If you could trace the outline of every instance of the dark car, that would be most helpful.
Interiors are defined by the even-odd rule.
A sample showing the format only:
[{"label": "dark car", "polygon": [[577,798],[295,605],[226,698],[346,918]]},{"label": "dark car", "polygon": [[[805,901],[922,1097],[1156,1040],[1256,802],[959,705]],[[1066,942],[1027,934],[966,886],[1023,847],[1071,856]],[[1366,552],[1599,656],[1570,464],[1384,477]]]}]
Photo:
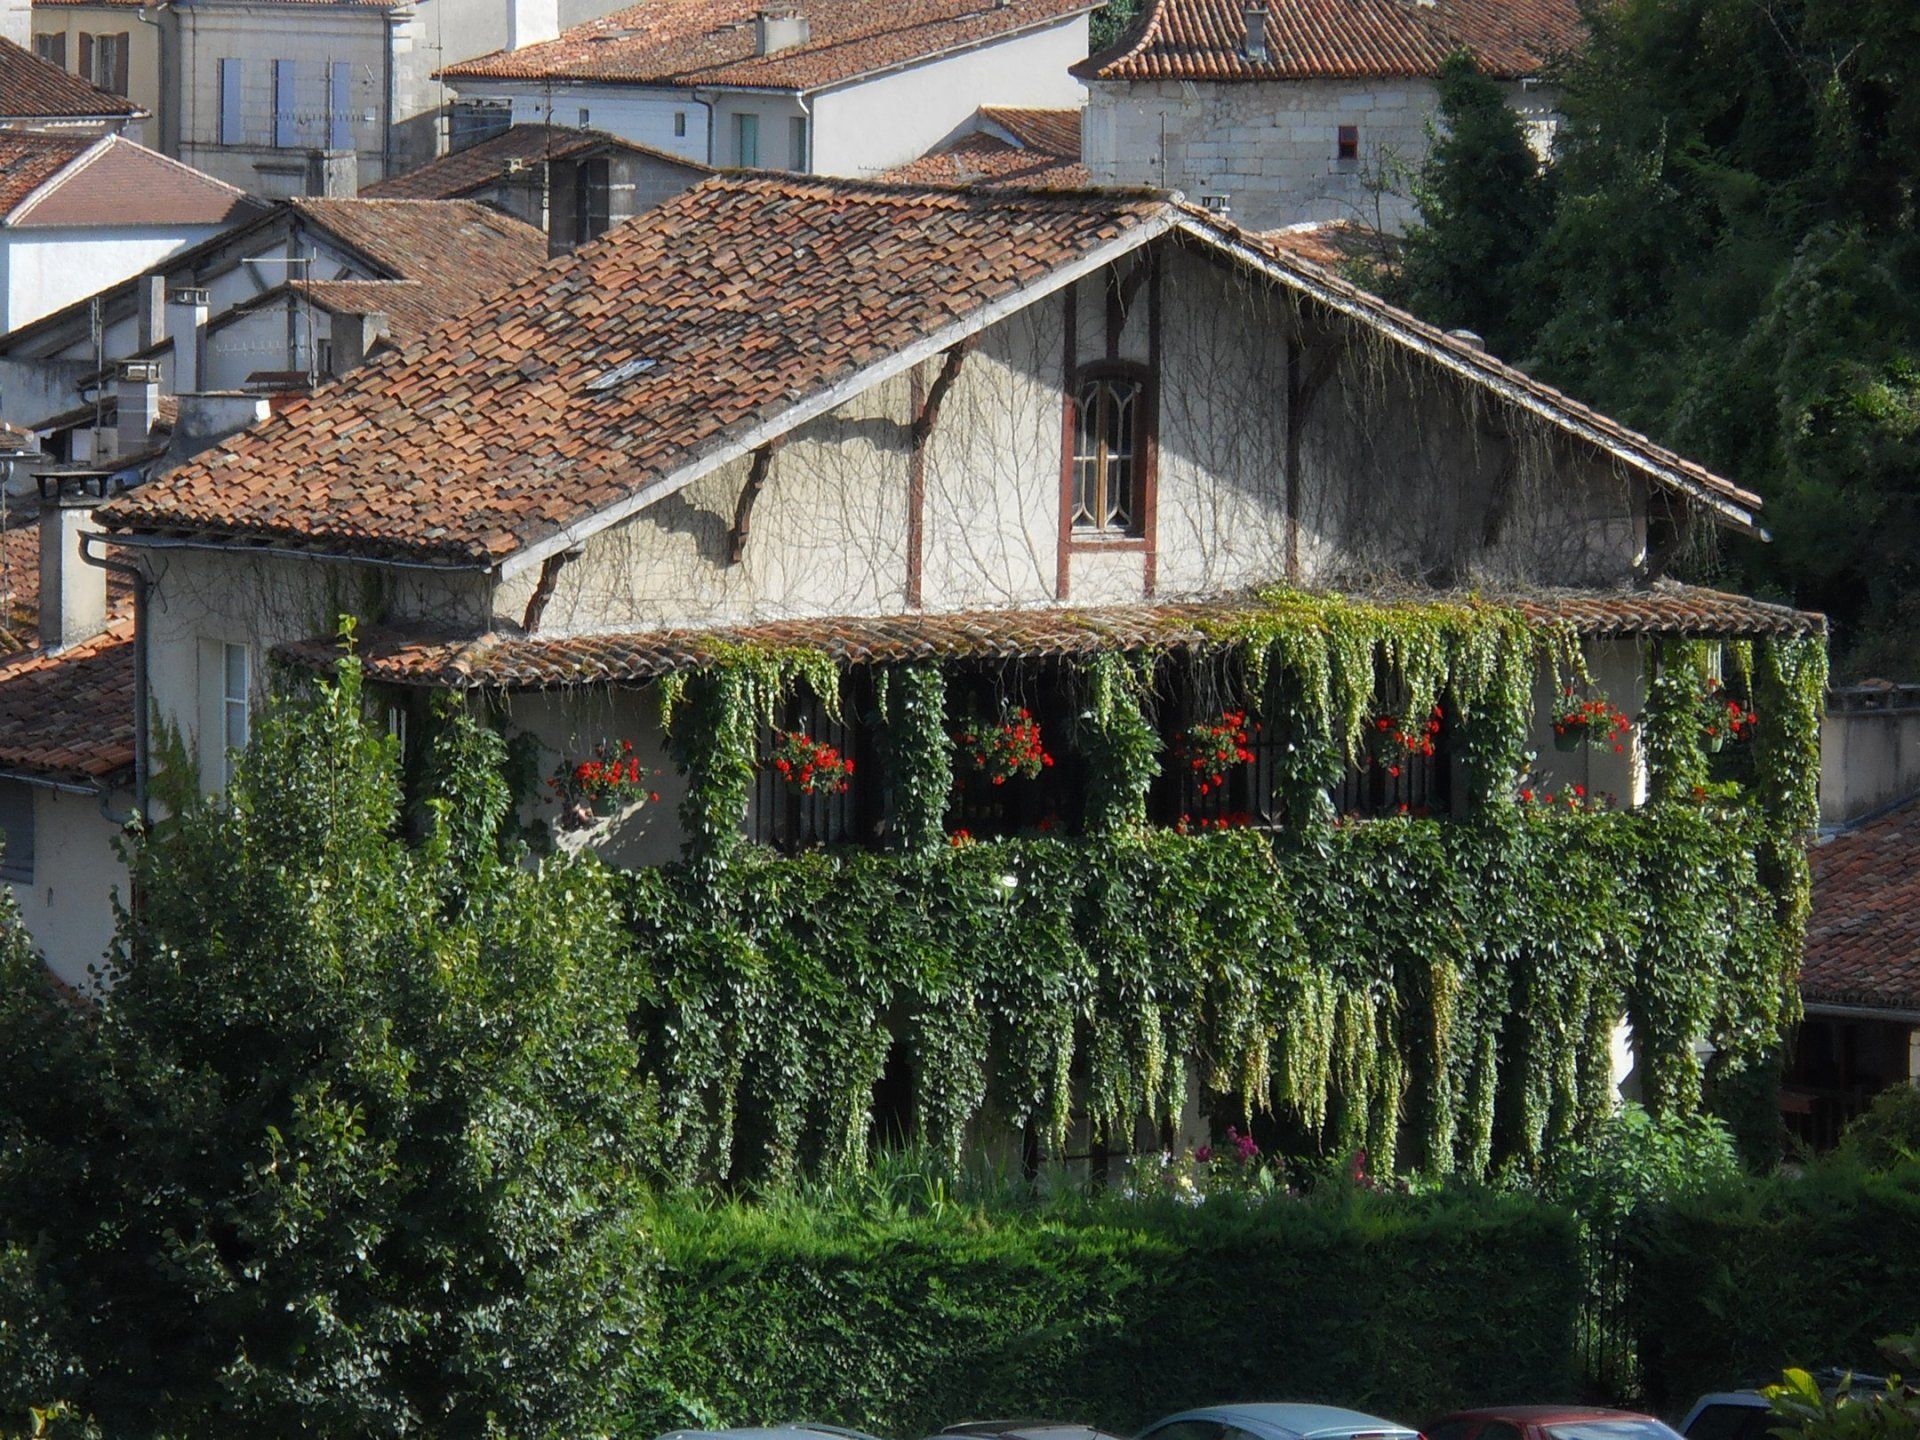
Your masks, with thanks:
[{"label": "dark car", "polygon": [[1455,1412],[1426,1427],[1427,1440],[1681,1440],[1677,1432],[1654,1417],[1630,1411],[1584,1407],[1536,1405],[1516,1405]]},{"label": "dark car", "polygon": [[958,1437],[962,1440],[1119,1440],[1119,1438],[1080,1423],[1036,1418],[970,1421],[947,1426],[933,1440],[939,1440],[943,1437]]}]

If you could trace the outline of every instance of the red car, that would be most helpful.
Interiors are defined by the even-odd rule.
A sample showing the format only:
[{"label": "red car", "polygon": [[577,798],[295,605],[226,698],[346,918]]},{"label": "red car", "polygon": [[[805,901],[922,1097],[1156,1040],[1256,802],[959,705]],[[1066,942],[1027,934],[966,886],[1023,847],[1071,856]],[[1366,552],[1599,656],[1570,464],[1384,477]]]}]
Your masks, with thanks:
[{"label": "red car", "polygon": [[1634,1412],[1610,1409],[1540,1405],[1523,1405],[1485,1408],[1455,1412],[1424,1428],[1426,1440],[1681,1440],[1676,1431],[1655,1418]]}]

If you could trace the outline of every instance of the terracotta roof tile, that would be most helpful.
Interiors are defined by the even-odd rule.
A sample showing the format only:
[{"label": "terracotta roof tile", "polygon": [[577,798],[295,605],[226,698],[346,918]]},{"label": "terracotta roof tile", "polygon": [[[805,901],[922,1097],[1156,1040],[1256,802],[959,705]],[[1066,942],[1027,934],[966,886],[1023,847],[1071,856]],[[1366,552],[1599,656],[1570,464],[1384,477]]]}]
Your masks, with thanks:
[{"label": "terracotta roof tile", "polygon": [[[739,645],[819,648],[841,664],[870,664],[940,658],[1054,657],[1123,650],[1197,648],[1213,644],[1220,624],[1262,612],[1258,599],[1245,595],[1216,600],[1078,608],[1056,607],[980,612],[779,620],[754,625],[562,637],[492,634],[454,638],[372,631],[357,646],[369,677],[387,683],[456,688],[546,688],[640,680],[705,664]],[[1713,637],[1824,633],[1824,618],[1721,592],[1664,583],[1647,590],[1614,592],[1547,591],[1482,600],[1515,606],[1539,623],[1565,623],[1589,638],[1625,638],[1662,635]],[[329,664],[341,652],[331,639],[282,647],[287,656],[315,666]]]},{"label": "terracotta roof tile", "polygon": [[1301,223],[1261,233],[1261,239],[1280,252],[1338,271],[1357,263],[1374,271],[1382,271],[1397,257],[1402,247],[1401,238],[1353,220],[1337,219]]},{"label": "terracotta roof tile", "polygon": [[928,185],[1006,187],[1033,189],[1081,190],[1092,185],[1088,169],[1079,162],[1077,147],[1071,156],[1015,146],[993,135],[975,132],[882,175],[889,182]]},{"label": "terracotta roof tile", "polygon": [[131,766],[134,758],[133,627],[131,619],[118,620],[102,635],[55,655],[37,653],[0,664],[0,769],[76,785],[98,783]]},{"label": "terracotta roof tile", "polygon": [[59,137],[31,132],[0,131],[0,222],[37,189],[86,152],[94,142],[90,139]]},{"label": "terracotta roof tile", "polygon": [[1447,56],[1463,47],[1473,52],[1482,70],[1500,79],[1536,76],[1584,40],[1577,0],[1273,0],[1267,0],[1266,60],[1250,60],[1245,50],[1245,4],[1240,0],[1154,0],[1140,21],[1112,47],[1073,68],[1082,78],[1108,80],[1287,80],[1323,78],[1418,78],[1435,76]]},{"label": "terracotta roof tile", "polygon": [[764,56],[756,54],[754,18],[768,0],[647,0],[569,30],[553,41],[488,55],[446,67],[444,78],[542,79],[664,85],[718,85],[806,91],[970,46],[1095,8],[1084,0],[852,0],[805,0],[800,12],[811,27],[807,42]]},{"label": "terracotta roof tile", "polygon": [[[340,550],[488,564],[586,517],[869,365],[1166,213],[1165,201],[1133,195],[1055,197],[1014,192],[992,195],[746,174],[711,179],[540,271],[437,334],[433,344],[382,357],[313,400],[295,400],[270,421],[102,508],[101,521],[117,527],[206,529]],[[628,363],[643,367],[609,386],[606,377]]]},{"label": "terracotta roof tile", "polygon": [[707,165],[598,131],[539,124],[519,124],[467,148],[435,159],[420,167],[360,189],[359,199],[460,199],[506,179],[514,166],[567,159],[607,150],[622,150],[676,165],[699,174],[712,173]]},{"label": "terracotta roof tile", "polygon": [[477,201],[345,198],[301,198],[290,202],[296,211],[374,262],[392,278],[416,281],[440,292],[435,304],[442,313],[458,313],[487,295],[524,278],[548,258],[545,232]]},{"label": "terracotta roof tile", "polygon": [[1802,997],[1807,1001],[1920,1011],[1920,801],[1911,801],[1816,848],[1810,853],[1814,880],[1813,907],[1801,977]]},{"label": "terracotta roof tile", "polygon": [[78,121],[87,119],[128,120],[143,116],[146,112],[127,98],[105,91],[36,56],[28,48],[0,37],[0,120]]},{"label": "terracotta roof tile", "polygon": [[1083,111],[1077,108],[1043,108],[996,106],[981,106],[979,113],[983,120],[1004,130],[1026,149],[1078,159],[1081,153]]},{"label": "terracotta roof tile", "polygon": [[[8,207],[8,224],[40,226],[219,225],[255,212],[258,204],[242,190],[118,135],[97,139],[62,164],[59,183],[29,203]],[[72,143],[49,136],[25,136],[0,132],[0,141],[39,140],[53,147]]]}]

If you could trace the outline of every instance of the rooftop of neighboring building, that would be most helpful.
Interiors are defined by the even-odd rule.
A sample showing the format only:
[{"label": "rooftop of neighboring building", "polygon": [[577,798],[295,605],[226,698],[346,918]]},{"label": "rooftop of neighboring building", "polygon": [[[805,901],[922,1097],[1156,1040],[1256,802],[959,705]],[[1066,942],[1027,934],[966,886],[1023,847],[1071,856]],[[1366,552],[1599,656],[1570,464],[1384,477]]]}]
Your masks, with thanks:
[{"label": "rooftop of neighboring building", "polygon": [[1091,255],[1113,258],[1173,233],[1291,289],[1695,501],[1723,522],[1751,529],[1759,498],[1328,272],[1157,192],[959,189],[730,172],[688,190],[472,309],[421,345],[385,356],[246,434],[103,508],[102,523],[122,528],[211,532],[322,551],[485,568],[541,546],[575,542],[622,506],[776,436],[894,368],[957,343],[1008,311],[1061,287]]},{"label": "rooftop of neighboring building", "polygon": [[1585,33],[1575,0],[1266,0],[1264,55],[1248,44],[1248,7],[1239,0],[1149,0],[1139,19],[1114,45],[1074,67],[1074,74],[1089,80],[1208,80],[1407,79],[1436,77],[1445,58],[1462,49],[1472,51],[1482,71],[1502,80],[1538,76],[1581,44]]},{"label": "rooftop of neighboring building", "polygon": [[807,0],[796,12],[806,27],[800,42],[763,54],[758,45],[756,15],[768,8],[765,0],[647,0],[571,29],[551,41],[483,56],[445,68],[444,79],[555,80],[617,84],[694,85],[808,91],[896,68],[1056,22],[1097,8],[1090,0]]},{"label": "rooftop of neighboring building", "polygon": [[16,42],[0,37],[0,127],[29,122],[75,123],[85,121],[130,121],[145,116],[147,112],[127,98],[102,89],[42,59]]},{"label": "rooftop of neighboring building", "polygon": [[244,191],[118,135],[87,139],[33,131],[0,130],[0,223],[10,227],[55,227],[195,226],[227,224],[260,208]]},{"label": "rooftop of neighboring building", "polygon": [[974,128],[934,148],[925,155],[885,173],[885,180],[912,184],[1006,186],[1037,189],[1087,189],[1091,183],[1088,170],[1081,162],[1081,111],[1077,109],[1043,109],[983,106],[974,119]]},{"label": "rooftop of neighboring building", "polygon": [[462,199],[508,180],[528,166],[622,151],[683,168],[693,174],[712,173],[707,165],[595,130],[540,124],[520,124],[407,172],[361,188],[360,199]]},{"label": "rooftop of neighboring building", "polygon": [[1813,905],[1801,975],[1801,993],[1806,1002],[1920,1012],[1920,797],[1914,797],[1835,836],[1812,850]]},{"label": "rooftop of neighboring building", "polygon": [[1400,237],[1350,219],[1305,222],[1262,232],[1262,238],[1276,248],[1304,260],[1346,273],[1355,269],[1376,274],[1395,262],[1404,243]]}]

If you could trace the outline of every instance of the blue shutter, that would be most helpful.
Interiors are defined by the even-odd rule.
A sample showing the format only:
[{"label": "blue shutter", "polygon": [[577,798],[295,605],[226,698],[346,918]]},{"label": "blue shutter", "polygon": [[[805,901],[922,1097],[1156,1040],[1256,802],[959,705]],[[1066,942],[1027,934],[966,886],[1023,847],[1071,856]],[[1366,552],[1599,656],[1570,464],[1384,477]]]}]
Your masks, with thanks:
[{"label": "blue shutter", "polygon": [[330,64],[329,79],[329,130],[328,147],[334,151],[354,149],[351,109],[351,88],[352,62],[335,61]]},{"label": "blue shutter", "polygon": [[243,142],[242,103],[242,82],[243,64],[239,58],[224,58],[219,61],[219,77],[220,99],[218,141],[224,145],[237,145]]},{"label": "blue shutter", "polygon": [[290,60],[274,60],[274,145],[279,148],[295,148],[299,145],[296,106],[296,64]]}]

